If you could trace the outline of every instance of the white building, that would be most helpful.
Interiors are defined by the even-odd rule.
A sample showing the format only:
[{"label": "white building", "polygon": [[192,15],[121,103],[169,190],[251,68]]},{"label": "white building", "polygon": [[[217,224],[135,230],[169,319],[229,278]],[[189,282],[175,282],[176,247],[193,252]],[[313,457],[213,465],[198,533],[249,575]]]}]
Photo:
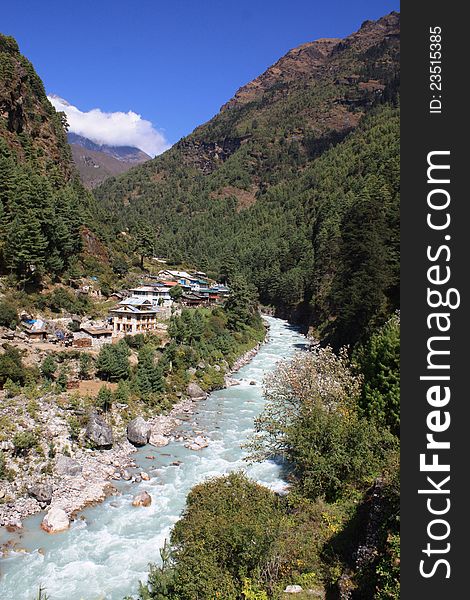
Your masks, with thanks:
[{"label": "white building", "polygon": [[166,286],[156,284],[158,285],[145,286],[141,286],[130,290],[133,297],[144,299],[150,299],[154,304],[158,306],[171,307],[173,303],[170,293],[169,293],[171,288]]},{"label": "white building", "polygon": [[145,298],[131,297],[121,301],[118,306],[110,311],[113,317],[113,336],[126,335],[134,335],[138,333],[144,333],[158,329],[157,324],[157,315],[159,310],[151,299]]}]

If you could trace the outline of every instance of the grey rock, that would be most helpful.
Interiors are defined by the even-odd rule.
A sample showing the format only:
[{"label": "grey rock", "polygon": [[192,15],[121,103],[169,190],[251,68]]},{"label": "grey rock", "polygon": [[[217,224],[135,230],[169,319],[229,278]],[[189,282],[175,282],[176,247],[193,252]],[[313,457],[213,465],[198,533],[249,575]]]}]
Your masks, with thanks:
[{"label": "grey rock", "polygon": [[61,475],[70,476],[79,476],[82,472],[82,468],[80,464],[75,460],[66,456],[62,455],[57,458],[56,465],[56,470],[57,474]]},{"label": "grey rock", "polygon": [[51,485],[47,484],[41,484],[39,483],[32,486],[28,489],[28,494],[37,500],[41,505],[46,505],[51,503],[53,490]]},{"label": "grey rock", "polygon": [[136,446],[141,446],[146,445],[149,441],[152,432],[150,424],[141,417],[139,416],[131,421],[127,426],[127,437],[129,441]]},{"label": "grey rock", "polygon": [[106,423],[102,417],[95,413],[91,415],[86,428],[85,436],[97,449],[104,449],[112,447],[113,443],[113,435],[111,427]]},{"label": "grey rock", "polygon": [[197,384],[193,382],[189,383],[187,388],[187,392],[191,399],[196,400],[198,400],[206,398],[207,396],[206,392]]},{"label": "grey rock", "polygon": [[128,470],[123,470],[121,476],[124,481],[128,481],[131,480],[132,477]]}]

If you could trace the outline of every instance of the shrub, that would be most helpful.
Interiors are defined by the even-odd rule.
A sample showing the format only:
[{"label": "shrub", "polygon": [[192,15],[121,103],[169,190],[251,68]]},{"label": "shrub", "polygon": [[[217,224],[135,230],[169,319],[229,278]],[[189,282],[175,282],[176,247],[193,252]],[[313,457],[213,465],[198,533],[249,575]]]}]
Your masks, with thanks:
[{"label": "shrub", "polygon": [[397,446],[397,440],[391,433],[359,415],[357,408],[361,379],[352,373],[345,348],[337,355],[329,348],[316,347],[312,352],[299,354],[292,361],[280,363],[275,372],[268,377],[265,386],[267,401],[265,410],[255,425],[257,433],[251,445],[253,456],[259,458],[276,455],[281,455],[293,465],[293,473],[303,494],[312,499],[324,497],[329,501],[334,501],[351,488],[364,491],[380,471],[388,456]]},{"label": "shrub", "polygon": [[57,361],[53,355],[49,354],[44,359],[41,366],[40,370],[43,377],[47,380],[52,380],[56,371],[57,367]]},{"label": "shrub", "polygon": [[67,369],[63,367],[60,371],[56,382],[57,390],[60,392],[58,393],[66,391],[67,387],[68,378]]},{"label": "shrub", "polygon": [[16,308],[12,303],[6,300],[0,300],[0,326],[7,327],[11,329],[15,329],[18,323],[18,316]]},{"label": "shrub", "polygon": [[177,522],[171,536],[174,558],[176,562],[176,597],[187,600],[198,597],[207,598],[219,597],[234,600],[240,596],[245,578],[256,579],[267,554],[277,536],[281,517],[280,503],[278,498],[272,491],[251,481],[244,474],[234,473],[225,477],[215,478],[193,488],[188,496],[186,509],[181,520]]},{"label": "shrub", "polygon": [[7,398],[12,398],[20,394],[21,392],[21,386],[17,383],[13,382],[11,379],[7,379],[4,384],[3,389],[5,390]]},{"label": "shrub", "polygon": [[48,307],[52,311],[58,313],[62,311],[74,314],[84,314],[90,311],[90,302],[86,296],[82,295],[77,295],[66,289],[67,288],[57,287],[50,293],[41,297],[38,303],[40,308]]},{"label": "shrub", "polygon": [[6,464],[5,457],[3,451],[0,450],[0,480],[4,479],[5,478],[7,473],[6,468]]},{"label": "shrub", "polygon": [[96,404],[97,408],[98,408],[104,412],[108,412],[112,406],[113,398],[113,394],[111,390],[107,386],[103,385],[100,389],[97,396],[96,400]]},{"label": "shrub", "polygon": [[27,369],[23,366],[21,351],[9,344],[3,344],[4,352],[0,356],[0,386],[2,389],[8,379],[15,383],[23,384],[27,375]]},{"label": "shrub", "polygon": [[69,435],[72,441],[78,441],[80,435],[81,427],[79,419],[74,415],[71,415],[67,420],[69,432]]},{"label": "shrub", "polygon": [[80,353],[79,362],[79,378],[83,380],[90,379],[90,373],[93,360],[92,356],[88,353],[84,352]]},{"label": "shrub", "polygon": [[15,449],[15,454],[26,454],[28,451],[36,446],[38,442],[38,436],[36,431],[22,431],[15,434],[13,438],[13,442]]}]

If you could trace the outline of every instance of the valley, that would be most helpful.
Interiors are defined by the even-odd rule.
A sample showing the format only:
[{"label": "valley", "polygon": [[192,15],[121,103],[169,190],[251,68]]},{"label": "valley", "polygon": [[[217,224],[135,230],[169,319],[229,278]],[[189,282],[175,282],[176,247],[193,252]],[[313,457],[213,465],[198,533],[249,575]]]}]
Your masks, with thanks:
[{"label": "valley", "polygon": [[217,114],[154,159],[138,147],[97,141],[70,130],[65,113],[54,110],[43,83],[13,37],[0,34],[0,592],[13,600],[195,600],[285,600],[289,597],[352,600],[399,598],[399,373],[400,321],[399,222],[400,14],[393,11],[342,38],[322,38],[298,45],[224,102]]}]

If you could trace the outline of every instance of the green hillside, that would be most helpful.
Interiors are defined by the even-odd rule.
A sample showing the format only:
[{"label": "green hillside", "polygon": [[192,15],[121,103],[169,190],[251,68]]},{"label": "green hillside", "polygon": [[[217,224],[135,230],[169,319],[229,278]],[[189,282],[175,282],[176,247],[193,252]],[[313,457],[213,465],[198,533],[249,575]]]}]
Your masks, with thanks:
[{"label": "green hillside", "polygon": [[106,181],[96,192],[110,244],[120,231],[127,231],[135,237],[150,223],[155,254],[177,260],[184,259],[219,275],[243,272],[257,285],[262,303],[274,305],[280,313],[311,322],[334,343],[355,342],[398,305],[398,152],[399,15],[393,13],[376,22],[366,21],[358,32],[343,40],[319,40],[294,49],[256,80],[238,91],[213,119],[196,130],[163,155],[115,179]]},{"label": "green hillside", "polygon": [[29,61],[20,54],[16,41],[10,37],[0,34],[0,274],[12,273],[21,283],[38,282],[45,274],[54,276],[63,273],[81,248],[80,227],[90,221],[88,210],[94,200],[82,187],[73,168],[70,149],[66,139],[65,122],[48,101],[42,82]]}]

